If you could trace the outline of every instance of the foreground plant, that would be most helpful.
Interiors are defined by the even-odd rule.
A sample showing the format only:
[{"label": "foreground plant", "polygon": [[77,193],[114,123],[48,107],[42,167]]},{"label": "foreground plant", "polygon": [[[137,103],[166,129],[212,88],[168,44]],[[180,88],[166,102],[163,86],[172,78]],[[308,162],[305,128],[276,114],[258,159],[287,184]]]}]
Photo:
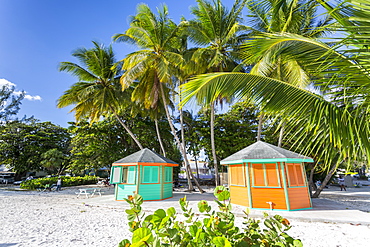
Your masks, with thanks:
[{"label": "foreground plant", "polygon": [[[140,195],[131,196],[125,200],[129,203],[131,208],[126,210],[128,220],[130,229],[133,233],[131,241],[127,239],[120,242],[119,247],[160,246],[214,246],[218,247],[239,246],[303,246],[300,240],[291,238],[286,232],[291,228],[288,220],[278,215],[270,216],[265,212],[263,222],[264,226],[263,230],[260,226],[261,221],[248,217],[248,212],[244,212],[245,214],[243,225],[246,227],[239,228],[235,224],[235,215],[231,212],[230,193],[224,186],[219,186],[215,188],[214,195],[218,199],[214,201],[220,206],[218,211],[213,210],[206,200],[201,200],[198,204],[199,214],[194,213],[185,197],[180,199],[179,203],[183,212],[178,215],[174,207],[171,207],[166,210],[162,209],[158,209],[153,214],[145,216],[141,206],[144,201]],[[178,216],[181,220],[176,220]]]}]

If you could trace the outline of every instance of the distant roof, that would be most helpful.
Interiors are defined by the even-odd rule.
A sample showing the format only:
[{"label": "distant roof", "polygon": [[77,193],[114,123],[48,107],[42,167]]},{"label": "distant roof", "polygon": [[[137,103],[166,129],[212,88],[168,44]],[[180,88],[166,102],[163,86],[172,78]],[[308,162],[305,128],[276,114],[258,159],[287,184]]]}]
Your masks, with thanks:
[{"label": "distant roof", "polygon": [[127,156],[113,163],[114,164],[121,163],[119,164],[128,163],[162,163],[177,164],[177,163],[153,151],[147,148],[146,148]]},{"label": "distant roof", "polygon": [[264,160],[267,161],[271,160],[282,161],[294,161],[309,162],[313,162],[313,159],[291,151],[275,146],[271,144],[260,141],[259,141],[241,150],[222,160],[220,164],[233,164],[245,162],[256,162]]}]

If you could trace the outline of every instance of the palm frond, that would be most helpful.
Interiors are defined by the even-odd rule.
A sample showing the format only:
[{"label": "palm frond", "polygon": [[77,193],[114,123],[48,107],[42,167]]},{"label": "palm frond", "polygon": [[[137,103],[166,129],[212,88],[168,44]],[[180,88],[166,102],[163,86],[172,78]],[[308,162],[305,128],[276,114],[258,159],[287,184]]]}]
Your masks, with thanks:
[{"label": "palm frond", "polygon": [[[267,112],[278,112],[280,116],[287,116],[294,119],[304,119],[306,128],[315,133],[323,128],[332,145],[343,152],[346,157],[353,155],[349,151],[360,148],[365,154],[370,147],[368,132],[361,132],[369,128],[368,123],[356,118],[345,108],[341,108],[327,101],[320,96],[281,81],[256,75],[241,73],[215,73],[198,76],[182,86],[184,98],[181,104],[182,106],[192,98],[195,97],[199,103],[207,104],[214,101],[219,97],[234,96],[237,98],[251,98]],[[352,142],[355,137],[358,141]],[[355,143],[361,143],[361,147]]]}]

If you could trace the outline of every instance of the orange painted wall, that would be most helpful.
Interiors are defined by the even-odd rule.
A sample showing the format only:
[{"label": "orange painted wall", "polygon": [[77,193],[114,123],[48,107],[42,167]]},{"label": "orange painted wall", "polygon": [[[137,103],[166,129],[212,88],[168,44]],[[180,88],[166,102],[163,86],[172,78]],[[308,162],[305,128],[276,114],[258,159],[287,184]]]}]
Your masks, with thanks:
[{"label": "orange painted wall", "polygon": [[252,208],[265,208],[269,210],[270,206],[267,202],[271,201],[274,204],[273,209],[282,209],[286,211],[287,207],[285,199],[284,189],[282,188],[253,188],[252,186],[251,190],[252,200]]},{"label": "orange painted wall", "polygon": [[245,175],[244,165],[232,165],[234,166],[229,166],[229,173],[230,177],[229,182],[231,186],[233,185],[237,185],[246,186]]},{"label": "orange painted wall", "polygon": [[249,207],[248,191],[248,187],[234,186],[231,185],[229,188],[230,188],[230,195],[231,203]]},{"label": "orange painted wall", "polygon": [[[247,178],[246,180],[245,176],[247,173],[246,168],[241,165],[233,165],[229,166],[229,174],[231,202],[235,204],[241,205],[253,208],[269,209],[270,205],[266,202],[273,202],[273,209],[287,210],[288,208],[284,191],[284,181],[287,181],[287,187],[290,210],[306,208],[311,208],[311,203],[308,192],[307,187],[299,187],[293,188],[289,187],[289,183],[292,186],[305,186],[307,183],[302,175],[303,175],[302,164],[286,164],[284,171],[288,174],[283,174],[281,168],[281,163],[279,162],[277,167],[278,171],[275,170],[275,164],[266,164],[266,182],[264,182],[264,173],[262,168],[262,164],[248,164],[250,187],[251,189],[252,205],[249,205]],[[277,188],[255,187],[253,186],[260,186],[279,187]]]},{"label": "orange painted wall", "polygon": [[310,198],[307,187],[301,187],[297,188],[288,188],[288,192],[291,209],[292,210],[296,209],[309,208],[311,207]]}]

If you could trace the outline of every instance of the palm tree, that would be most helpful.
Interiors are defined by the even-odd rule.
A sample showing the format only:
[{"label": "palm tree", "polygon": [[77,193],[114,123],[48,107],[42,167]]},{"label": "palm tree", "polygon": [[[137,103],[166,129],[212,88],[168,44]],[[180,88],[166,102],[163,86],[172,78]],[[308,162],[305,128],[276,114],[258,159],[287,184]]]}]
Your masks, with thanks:
[{"label": "palm tree", "polygon": [[[246,28],[240,24],[241,18],[241,12],[244,7],[245,0],[236,0],[229,11],[221,2],[221,0],[215,0],[211,2],[204,0],[197,0],[198,5],[190,9],[196,18],[187,23],[187,30],[189,34],[189,40],[201,47],[194,50],[192,57],[198,67],[196,72],[200,73],[198,69],[203,68],[202,73],[207,72],[211,72],[232,71],[236,66],[238,60],[237,53],[234,48],[243,41],[246,37],[243,32]],[[221,102],[226,99],[221,95],[219,99],[209,104],[211,116],[210,124],[212,153],[215,171],[216,182],[216,186],[219,186],[218,164],[215,147],[214,134],[214,122],[215,106],[216,102]]]},{"label": "palm tree", "polygon": [[[258,2],[252,1],[248,1],[246,5],[249,10],[249,20],[252,29],[251,38],[259,39],[259,36],[267,33],[286,33],[299,34],[305,37],[314,38],[318,38],[324,35],[328,32],[327,26],[330,22],[331,18],[327,16],[321,21],[317,21],[317,4],[315,1],[277,0],[263,0]],[[309,74],[301,66],[299,62],[291,57],[282,57],[280,54],[281,47],[276,46],[261,50],[260,46],[255,46],[253,40],[247,40],[243,47],[244,63],[253,65],[250,74],[261,75],[287,82],[302,88],[306,88],[311,83]],[[282,145],[283,134],[285,122],[282,122],[278,147]],[[259,126],[262,125],[263,114],[261,114],[259,120]],[[257,139],[260,139],[260,127]],[[263,42],[264,38],[260,41]]]},{"label": "palm tree", "polygon": [[[133,16],[130,24],[130,28],[123,34],[118,34],[113,37],[114,41],[119,42],[129,42],[137,45],[141,50],[128,54],[123,61],[122,69],[125,71],[120,80],[123,89],[128,88],[136,79],[140,79],[140,83],[146,89],[141,92],[151,96],[154,103],[157,98],[161,97],[169,124],[177,144],[183,156],[187,169],[191,169],[186,156],[186,147],[183,146],[176,134],[168,108],[168,99],[169,91],[168,86],[170,86],[175,75],[183,60],[182,56],[177,52],[181,45],[179,41],[178,36],[180,29],[168,16],[168,8],[164,4],[158,11],[158,15],[155,15],[146,4],[140,4],[137,8],[137,15]],[[198,187],[199,191],[203,192],[195,178],[190,173]],[[189,179],[189,189],[193,188]]]},{"label": "palm tree", "polygon": [[[199,76],[183,86],[185,96],[183,105],[195,95],[198,98],[204,98],[204,103],[212,102],[221,95],[244,97],[252,97],[265,110],[279,114],[284,117],[295,121],[295,144],[307,153],[313,154],[322,161],[329,171],[328,179],[339,164],[356,159],[369,158],[370,152],[369,131],[370,127],[368,113],[370,81],[369,57],[366,48],[369,43],[362,31],[367,33],[366,28],[370,21],[370,10],[368,5],[349,1],[342,4],[337,8],[328,5],[326,1],[322,1],[333,18],[337,19],[334,28],[338,28],[348,33],[348,39],[329,45],[315,38],[309,38],[296,34],[285,33],[263,34],[259,35],[259,39],[253,39],[253,44],[265,51],[270,47],[278,47],[281,56],[294,58],[311,77],[312,81],[320,86],[321,92],[328,94],[325,98],[320,95],[283,81],[259,75],[240,73],[217,73]],[[341,101],[330,100],[327,96],[334,96]],[[346,48],[342,45],[346,43],[352,43],[352,47]],[[346,90],[344,95],[339,89]],[[321,187],[326,186],[324,181]]]},{"label": "palm tree", "polygon": [[[166,153],[160,132],[159,124],[159,120],[163,118],[164,112],[163,114],[164,108],[163,104],[156,104],[155,106],[147,108],[146,104],[149,97],[142,97],[143,95],[145,96],[145,94],[139,94],[140,90],[136,90],[140,87],[135,87],[136,94],[133,93],[131,97],[132,101],[136,103],[133,105],[137,106],[131,109],[131,115],[134,117],[138,115],[138,114],[147,116],[154,121],[155,125],[156,132],[161,151],[163,156],[166,157]],[[135,97],[135,95],[139,96],[140,97]]]},{"label": "palm tree", "polygon": [[121,92],[119,82],[120,74],[120,65],[113,70],[111,69],[116,63],[114,53],[111,46],[105,47],[93,41],[94,48],[90,49],[82,48],[76,50],[72,55],[79,60],[81,65],[70,62],[61,62],[59,70],[67,72],[78,78],[79,81],[72,85],[58,100],[57,106],[61,108],[72,105],[75,105],[70,112],[75,112],[75,117],[77,121],[87,118],[93,122],[98,120],[103,116],[107,114],[113,114],[135,142],[140,149],[143,149],[142,145],[126,124],[119,116],[120,111],[124,108],[130,106],[131,103],[128,92]]}]

